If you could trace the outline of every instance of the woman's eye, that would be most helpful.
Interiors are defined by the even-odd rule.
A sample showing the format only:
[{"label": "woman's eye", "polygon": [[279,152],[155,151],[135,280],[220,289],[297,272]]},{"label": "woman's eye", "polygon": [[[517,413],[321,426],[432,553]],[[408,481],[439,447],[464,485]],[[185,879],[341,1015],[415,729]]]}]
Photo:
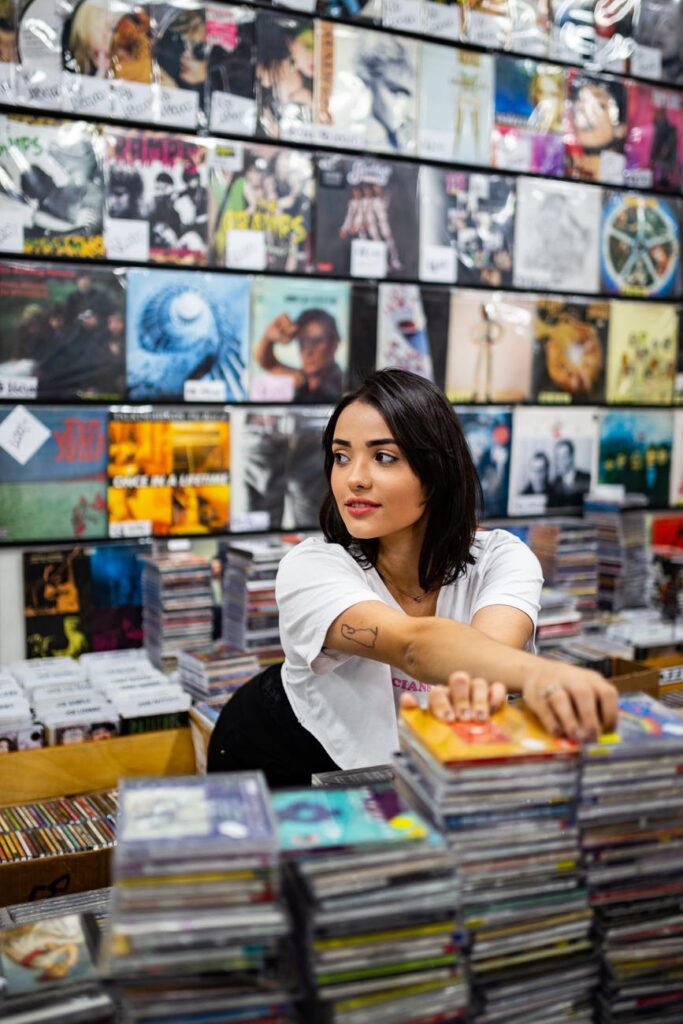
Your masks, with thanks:
[{"label": "woman's eye", "polygon": [[348,461],[348,456],[344,452],[340,451],[335,451],[337,452],[333,452],[332,458],[335,463],[340,464],[344,463]]},{"label": "woman's eye", "polygon": [[397,461],[397,457],[387,452],[377,452],[375,457],[377,461],[383,464],[389,464],[393,463]]}]

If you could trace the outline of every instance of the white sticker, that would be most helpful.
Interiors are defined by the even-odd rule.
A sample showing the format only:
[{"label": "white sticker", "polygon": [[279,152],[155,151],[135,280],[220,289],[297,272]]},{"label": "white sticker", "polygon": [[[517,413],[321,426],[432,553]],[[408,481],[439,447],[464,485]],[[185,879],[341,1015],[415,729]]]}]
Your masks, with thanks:
[{"label": "white sticker", "polygon": [[420,156],[433,159],[451,159],[453,148],[453,139],[450,133],[432,129],[420,129],[418,137],[418,152]]},{"label": "white sticker", "polygon": [[29,376],[15,377],[2,375],[0,378],[0,399],[25,400],[36,399],[38,395],[38,378],[34,376]]},{"label": "white sticker", "polygon": [[161,87],[159,91],[160,102],[159,111],[159,120],[162,125],[172,125],[187,128],[196,128],[198,111],[198,96],[196,92],[173,88]]},{"label": "white sticker", "polygon": [[653,181],[653,173],[652,169],[646,168],[636,168],[628,169],[624,170],[624,176],[625,184],[630,186],[646,188],[652,187]]},{"label": "white sticker", "polygon": [[634,49],[630,59],[630,73],[637,76],[658,80],[662,79],[662,53],[660,49],[639,44],[634,44]]},{"label": "white sticker", "polygon": [[385,278],[387,271],[387,247],[385,242],[365,239],[353,239],[351,246],[351,260],[350,273],[352,277],[375,278]]},{"label": "white sticker", "polygon": [[472,44],[499,49],[504,48],[505,36],[503,29],[504,21],[494,16],[470,10],[468,14],[467,27],[467,40]]},{"label": "white sticker", "polygon": [[530,134],[522,132],[502,132],[494,131],[493,140],[493,149],[495,166],[501,169],[525,172],[532,170],[532,142]]},{"label": "white sticker", "polygon": [[414,32],[420,30],[422,18],[420,0],[383,0],[382,11],[382,25],[396,29]]},{"label": "white sticker", "polygon": [[222,380],[185,380],[183,394],[184,401],[214,402],[223,402],[227,401],[227,391],[226,382]]},{"label": "white sticker", "polygon": [[280,129],[280,136],[282,140],[287,141],[299,142],[307,144],[315,144],[317,140],[317,127],[311,122],[305,122],[285,119],[281,122]]},{"label": "white sticker", "polygon": [[623,184],[625,171],[625,155],[609,151],[606,151],[601,154],[600,161],[600,181],[612,184]]},{"label": "white sticker", "polygon": [[61,74],[53,72],[48,73],[38,72],[32,69],[23,70],[19,69],[17,79],[17,101],[23,105],[42,107],[53,110],[62,110],[62,81]]},{"label": "white sticker", "polygon": [[237,532],[246,532],[260,530],[269,530],[271,525],[270,520],[270,513],[264,510],[231,515],[230,522],[230,530]]},{"label": "white sticker", "polygon": [[547,496],[544,494],[524,495],[518,494],[511,499],[511,511],[515,514],[541,514],[545,512],[547,505]]},{"label": "white sticker", "polygon": [[460,10],[458,5],[454,3],[439,3],[432,0],[426,0],[423,7],[423,17],[424,23],[423,30],[426,35],[457,41],[460,37]]},{"label": "white sticker", "polygon": [[14,100],[14,65],[6,62],[0,62],[0,101],[10,103]]},{"label": "white sticker", "polygon": [[168,551],[186,551],[191,550],[191,541],[187,538],[170,538],[167,542],[166,546]]},{"label": "white sticker", "polygon": [[456,279],[457,269],[455,248],[445,245],[426,245],[420,255],[420,278],[425,281],[447,283],[454,283]]},{"label": "white sticker", "polygon": [[223,92],[214,92],[211,97],[210,108],[210,130],[225,134],[235,133],[249,135],[253,135],[256,129],[257,115],[256,101],[252,99],[233,95]]},{"label": "white sticker", "polygon": [[126,120],[141,121],[145,122],[154,119],[155,95],[153,87],[148,84],[116,80],[113,84],[115,88],[112,93],[114,111],[116,116]]},{"label": "white sticker", "polygon": [[293,376],[269,374],[261,374],[252,380],[249,390],[249,397],[251,401],[262,402],[290,402],[294,399],[295,381]]},{"label": "white sticker", "polygon": [[227,234],[226,257],[226,267],[243,270],[264,271],[267,265],[267,257],[265,233],[261,231],[254,231],[242,229],[230,229]]},{"label": "white sticker", "polygon": [[40,420],[24,407],[20,405],[14,408],[0,425],[0,447],[20,464],[25,465],[50,437],[52,433]]},{"label": "white sticker", "polygon": [[94,116],[111,116],[112,111],[111,92],[111,82],[102,79],[83,76],[64,72],[64,108],[75,113]]},{"label": "white sticker", "polygon": [[364,147],[364,129],[360,127],[356,129],[340,128],[334,125],[318,124],[314,129],[317,143],[334,147],[359,149]]},{"label": "white sticker", "polygon": [[316,8],[316,0],[278,0],[278,6],[282,6],[292,10],[294,10],[306,13],[313,13]]},{"label": "white sticker", "polygon": [[109,527],[109,536],[112,538],[131,538],[148,537],[152,535],[152,520],[129,520],[118,522],[110,522]]},{"label": "white sticker", "polygon": [[4,212],[3,218],[0,222],[0,252],[13,252],[22,253],[24,246],[24,226],[21,220],[13,219],[8,212]]},{"label": "white sticker", "polygon": [[149,258],[150,225],[148,221],[128,219],[105,218],[105,246],[107,258],[114,260],[132,260],[147,262]]}]

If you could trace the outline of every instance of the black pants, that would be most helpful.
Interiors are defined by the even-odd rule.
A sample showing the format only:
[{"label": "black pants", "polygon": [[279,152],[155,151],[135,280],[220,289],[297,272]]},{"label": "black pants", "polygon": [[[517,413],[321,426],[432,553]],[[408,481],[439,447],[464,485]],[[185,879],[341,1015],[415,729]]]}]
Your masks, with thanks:
[{"label": "black pants", "polygon": [[272,789],[293,786],[308,786],[312,773],[339,770],[337,766],[314,736],[297,721],[282,684],[280,663],[267,668],[238,689],[222,710],[209,742],[207,768],[208,772],[219,772],[261,769]]}]

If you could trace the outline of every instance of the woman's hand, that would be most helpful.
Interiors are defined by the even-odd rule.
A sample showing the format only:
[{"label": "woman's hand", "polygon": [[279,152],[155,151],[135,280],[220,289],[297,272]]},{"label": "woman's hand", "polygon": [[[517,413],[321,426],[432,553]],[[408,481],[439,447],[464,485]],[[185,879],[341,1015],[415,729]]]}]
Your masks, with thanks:
[{"label": "woman's hand", "polygon": [[[432,685],[428,695],[428,706],[434,716],[443,722],[462,721],[484,721],[505,703],[507,690],[506,686],[501,682],[490,683],[482,678],[474,678],[464,671],[458,671],[450,675],[447,685]],[[401,695],[400,704],[402,708],[409,708],[418,706],[416,699],[410,694]]]},{"label": "woman's hand", "polygon": [[574,740],[583,741],[594,741],[601,733],[615,729],[618,712],[618,690],[599,673],[543,658],[537,658],[538,666],[531,672],[522,689],[523,696],[527,705],[537,716],[548,732],[556,736],[565,735]]}]

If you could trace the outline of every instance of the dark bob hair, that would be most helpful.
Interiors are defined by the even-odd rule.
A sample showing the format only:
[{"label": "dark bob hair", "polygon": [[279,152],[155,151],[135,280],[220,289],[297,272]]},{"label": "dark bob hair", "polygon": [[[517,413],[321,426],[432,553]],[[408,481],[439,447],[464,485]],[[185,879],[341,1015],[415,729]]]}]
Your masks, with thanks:
[{"label": "dark bob hair", "polygon": [[380,413],[410,465],[426,490],[427,498],[425,514],[428,518],[418,568],[420,586],[427,591],[454,582],[475,560],[471,553],[477,525],[477,510],[482,504],[481,485],[463,431],[453,410],[442,391],[429,381],[413,373],[398,369],[385,369],[370,375],[357,390],[343,397],[334,410],[323,435],[324,468],[329,488],[321,509],[320,524],[327,541],[340,544],[365,568],[376,566],[379,547],[378,539],[357,540],[349,534],[339,513],[329,485],[334,462],[332,446],[340,413],[353,402],[362,402],[372,406]]}]

